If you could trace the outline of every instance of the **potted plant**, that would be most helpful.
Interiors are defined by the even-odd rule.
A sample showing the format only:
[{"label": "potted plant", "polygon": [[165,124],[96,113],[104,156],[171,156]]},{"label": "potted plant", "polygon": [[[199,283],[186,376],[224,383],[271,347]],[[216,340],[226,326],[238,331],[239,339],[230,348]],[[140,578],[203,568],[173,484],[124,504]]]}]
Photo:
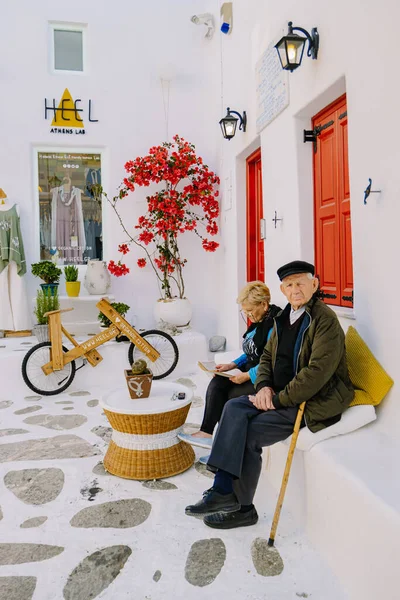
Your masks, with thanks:
[{"label": "potted plant", "polygon": [[[129,310],[130,306],[124,303],[115,302],[110,305],[120,314],[124,317]],[[106,328],[111,325],[111,321],[101,312],[98,313],[98,319],[101,323],[101,327]],[[127,337],[120,333],[116,338],[116,342],[129,341]]]},{"label": "potted plant", "polygon": [[147,364],[145,360],[139,359],[132,364],[130,370],[126,370],[124,371],[128,389],[131,399],[140,399],[149,397],[151,388],[153,375],[151,371],[147,368]]},{"label": "potted plant", "polygon": [[[187,325],[191,317],[191,305],[185,294],[183,271],[187,261],[180,253],[178,242],[179,236],[186,232],[193,232],[201,241],[204,251],[213,252],[218,248],[219,244],[206,238],[218,234],[217,219],[219,215],[218,192],[214,187],[219,183],[219,179],[195,152],[195,146],[176,135],[172,143],[164,142],[159,146],[150,148],[148,155],[126,163],[125,168],[127,175],[122,184],[118,195],[111,199],[104,195],[116,213],[127,239],[118,249],[123,255],[128,253],[132,244],[138,245],[147,257],[137,259],[137,265],[142,269],[149,263],[157,278],[161,297],[156,306],[156,318],[178,326]],[[147,197],[147,213],[140,217],[135,227],[139,232],[135,238],[131,233],[131,226],[126,227],[118,209],[120,201],[139,186],[149,186],[152,183],[162,184],[162,188]],[[129,273],[129,268],[119,260],[116,262],[111,260],[108,266],[109,271],[118,277]]]},{"label": "potted plant", "polygon": [[66,292],[69,297],[78,297],[80,290],[80,283],[78,280],[78,268],[73,265],[69,265],[64,267],[64,272],[66,283]]},{"label": "potted plant", "polygon": [[42,289],[49,289],[53,295],[57,289],[59,282],[60,277],[62,273],[61,269],[56,266],[52,261],[40,261],[40,262],[32,264],[31,271],[33,275],[42,279],[45,283],[40,285]]},{"label": "potted plant", "polygon": [[52,294],[50,289],[42,289],[37,291],[36,303],[34,311],[37,321],[33,328],[33,333],[37,338],[39,342],[49,341],[48,317],[43,316],[48,312],[56,310],[59,310],[60,306],[57,287]]}]

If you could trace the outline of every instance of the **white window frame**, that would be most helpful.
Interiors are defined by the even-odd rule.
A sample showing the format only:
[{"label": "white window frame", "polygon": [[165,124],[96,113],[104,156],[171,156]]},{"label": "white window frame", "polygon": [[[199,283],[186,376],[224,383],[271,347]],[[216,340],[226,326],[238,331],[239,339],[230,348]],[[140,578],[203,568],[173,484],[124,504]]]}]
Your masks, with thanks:
[{"label": "white window frame", "polygon": [[[52,75],[76,75],[78,76],[87,75],[88,71],[87,54],[87,25],[80,23],[49,22],[49,70]],[[83,70],[81,71],[57,69],[55,67],[55,58],[54,35],[54,30],[73,31],[82,33],[82,54]]]},{"label": "white window frame", "polygon": [[[31,262],[36,262],[40,261],[40,217],[39,191],[38,154],[41,153],[98,154],[101,156],[102,182],[102,186],[105,191],[108,189],[109,182],[108,178],[109,168],[109,157],[108,150],[103,147],[93,147],[63,146],[32,146],[32,153],[33,167],[32,171],[33,177],[34,218],[35,222],[34,241],[34,260]],[[112,248],[109,247],[110,239],[110,233],[105,227],[105,223],[112,223],[111,214],[112,209],[106,200],[103,196],[102,203],[102,233],[103,253],[102,260],[108,262],[112,253]],[[87,266],[85,263],[84,265],[77,265],[80,279],[84,276]]]}]

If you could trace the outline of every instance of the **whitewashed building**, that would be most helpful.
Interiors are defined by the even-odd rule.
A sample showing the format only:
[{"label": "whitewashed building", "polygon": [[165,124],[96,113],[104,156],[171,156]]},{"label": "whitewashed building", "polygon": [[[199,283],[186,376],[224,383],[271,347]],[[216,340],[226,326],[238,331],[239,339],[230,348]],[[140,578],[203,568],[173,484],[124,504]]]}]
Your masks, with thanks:
[{"label": "whitewashed building", "polygon": [[[398,81],[396,67],[399,7],[394,0],[330,3],[304,0],[279,3],[268,0],[233,0],[229,34],[221,33],[220,0],[181,0],[142,2],[137,0],[49,2],[45,0],[1,5],[2,19],[0,85],[0,186],[19,207],[28,265],[41,259],[40,203],[49,203],[41,178],[40,156],[59,158],[61,176],[68,168],[68,155],[100,161],[102,187],[112,196],[124,175],[123,164],[177,133],[195,144],[198,152],[221,179],[220,249],[214,254],[205,253],[195,239],[186,233],[181,246],[188,259],[185,276],[187,294],[193,305],[192,327],[209,337],[216,333],[227,337],[228,351],[238,348],[243,327],[235,300],[238,290],[248,279],[249,250],[256,251],[249,239],[248,177],[262,177],[261,213],[253,207],[255,232],[264,229],[252,264],[270,287],[274,303],[283,304],[276,269],[290,260],[304,259],[325,268],[324,291],[335,299],[334,308],[344,329],[354,326],[393,379],[397,379],[400,340],[397,232],[399,217]],[[400,548],[400,491],[398,477],[400,410],[396,383],[377,411],[377,421],[354,434],[338,438],[296,456],[287,502],[352,599],[398,598],[396,563]],[[112,292],[120,302],[129,303],[141,326],[152,326],[157,287],[151,269],[137,269],[135,252],[128,255],[129,276],[113,281]],[[318,28],[320,47],[316,61],[304,54],[301,66],[288,76],[270,66],[273,46],[286,33],[288,21],[309,31]],[[82,110],[85,134],[52,125],[54,106],[59,106],[66,88]],[[105,203],[101,212],[103,259],[115,259],[122,236],[117,219]],[[218,123],[228,108],[247,115],[246,132],[238,129],[232,141],[223,140]],[[317,239],[321,215],[318,206],[335,203],[340,187],[346,208],[338,207],[327,236]],[[123,217],[133,227],[145,208],[145,191],[139,190],[124,201]],[[278,487],[287,446],[274,448],[266,476]],[[216,28],[206,37],[210,25],[191,23],[192,15],[211,13]],[[304,132],[326,124],[316,137],[318,157],[314,155],[314,143],[303,143]],[[37,283],[29,273],[26,278],[29,299],[34,296]],[[64,43],[72,44],[75,52],[72,65],[66,58]],[[364,201],[364,193],[370,178],[374,192]],[[60,31],[77,35],[66,39],[57,36]],[[322,172],[325,178],[319,186],[315,184]],[[89,160],[86,169],[99,169]],[[342,136],[345,125],[349,148]],[[315,198],[322,192],[322,205]]]},{"label": "whitewashed building", "polygon": [[[393,378],[397,378],[400,334],[396,313],[398,288],[396,238],[400,209],[397,201],[398,175],[397,162],[399,153],[395,120],[398,85],[396,78],[391,76],[387,57],[393,53],[398,7],[394,2],[347,3],[340,1],[334,5],[314,1],[284,3],[235,1],[233,33],[221,39],[222,70],[223,74],[221,116],[227,106],[248,114],[247,133],[237,132],[234,139],[222,146],[222,181],[232,182],[232,208],[222,212],[222,232],[226,257],[221,274],[225,292],[232,296],[246,278],[246,158],[261,147],[263,199],[263,215],[265,219],[265,279],[271,288],[274,301],[281,301],[276,268],[293,259],[316,261],[314,194],[313,143],[303,143],[303,131],[328,122],[331,117],[312,124],[313,118],[345,94],[347,103],[348,141],[348,165],[354,287],[354,307],[340,300],[335,309],[345,330],[350,324],[355,327]],[[291,506],[299,508],[299,499],[304,492],[302,518],[306,519],[309,535],[344,582],[351,598],[397,597],[393,558],[398,549],[400,495],[396,472],[400,449],[398,434],[400,414],[396,384],[378,409],[378,421],[357,433],[325,443],[298,458],[289,495]],[[287,107],[264,129],[257,131],[259,70],[262,53],[286,34],[288,21],[309,31],[316,26],[320,35],[320,46],[317,61],[304,55],[301,66],[288,77]],[[232,345],[238,337],[232,326],[237,312],[232,304],[229,310],[221,311],[221,331],[226,332]],[[272,453],[271,474],[277,486],[282,473],[283,453],[277,447]],[[377,194],[371,194],[364,204],[364,193],[370,179]],[[328,181],[323,191],[327,199],[336,182]],[[333,161],[334,148],[325,152],[324,160]],[[318,144],[323,144],[325,131],[321,131]],[[333,242],[328,235],[326,252]],[[283,219],[274,225],[274,216]]]}]

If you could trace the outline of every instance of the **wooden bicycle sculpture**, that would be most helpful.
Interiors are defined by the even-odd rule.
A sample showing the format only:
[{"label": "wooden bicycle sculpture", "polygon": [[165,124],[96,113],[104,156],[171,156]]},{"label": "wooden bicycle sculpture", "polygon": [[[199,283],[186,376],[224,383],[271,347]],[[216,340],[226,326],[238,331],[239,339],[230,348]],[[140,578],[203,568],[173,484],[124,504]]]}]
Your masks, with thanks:
[{"label": "wooden bicycle sculpture", "polygon": [[[30,349],[25,356],[22,365],[22,373],[24,381],[30,389],[41,395],[53,395],[61,393],[69,387],[73,380],[76,372],[88,363],[94,367],[103,360],[96,348],[121,334],[127,337],[131,343],[128,350],[129,365],[139,358],[144,358],[153,373],[153,379],[162,379],[171,373],[177,365],[179,353],[176,343],[168,334],[158,330],[149,330],[139,334],[111,305],[106,299],[102,299],[95,306],[111,321],[111,325],[100,333],[79,344],[61,324],[61,313],[73,310],[72,308],[48,312],[45,316],[48,316],[50,341],[37,344]],[[75,346],[69,350],[62,344],[62,334]],[[82,366],[76,367],[75,362],[78,358],[83,360]]]}]

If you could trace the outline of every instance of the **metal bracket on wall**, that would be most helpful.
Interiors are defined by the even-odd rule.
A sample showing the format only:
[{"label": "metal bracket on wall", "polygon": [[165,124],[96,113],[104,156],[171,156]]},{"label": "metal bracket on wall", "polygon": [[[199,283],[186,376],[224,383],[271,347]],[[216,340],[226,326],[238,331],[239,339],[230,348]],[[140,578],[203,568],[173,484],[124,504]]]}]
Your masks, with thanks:
[{"label": "metal bracket on wall", "polygon": [[372,182],[371,178],[369,178],[369,183],[367,187],[364,191],[364,205],[368,204],[367,203],[367,199],[371,193],[381,193],[381,190],[371,190]]},{"label": "metal bracket on wall", "polygon": [[275,225],[275,230],[277,226],[277,224],[278,221],[283,221],[283,218],[277,218],[277,212],[275,209],[275,215],[273,219],[271,220],[273,221]]},{"label": "metal bracket on wall", "polygon": [[312,130],[304,130],[303,135],[303,143],[312,142],[313,142],[314,148],[314,153],[318,152],[317,151],[317,138],[321,133],[324,129],[326,129],[334,124],[334,120],[332,120],[321,126],[317,126]]},{"label": "metal bracket on wall", "polygon": [[350,302],[353,304],[354,304],[354,290],[352,290],[352,292],[350,296],[342,296],[342,300]]},{"label": "metal bracket on wall", "polygon": [[326,293],[321,290],[318,295],[321,299],[327,298],[328,299],[336,299],[337,297],[337,295],[328,293]]}]

